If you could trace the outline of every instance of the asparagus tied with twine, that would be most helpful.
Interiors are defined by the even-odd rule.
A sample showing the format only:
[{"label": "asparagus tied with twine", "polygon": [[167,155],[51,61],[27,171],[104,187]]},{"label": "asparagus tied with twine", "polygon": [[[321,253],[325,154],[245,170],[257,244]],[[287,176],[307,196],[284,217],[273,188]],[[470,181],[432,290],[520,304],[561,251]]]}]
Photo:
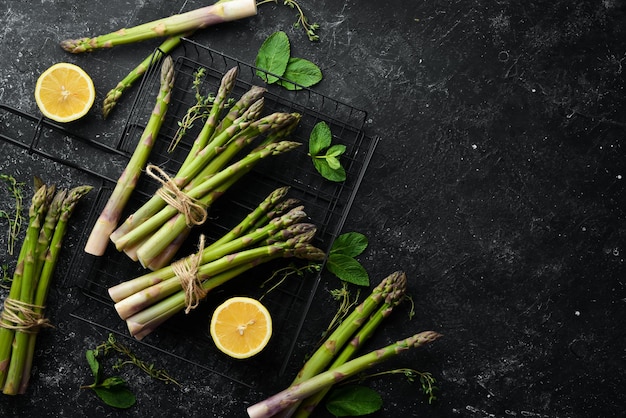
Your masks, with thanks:
[{"label": "asparagus tied with twine", "polygon": [[253,85],[230,108],[225,105],[234,87],[238,73],[238,67],[233,67],[224,74],[207,118],[175,174],[170,174],[159,167],[149,164],[146,171],[160,186],[147,201],[126,218],[127,219],[108,235],[118,251],[122,251],[143,266],[155,271],[171,263],[180,247],[194,227],[204,224],[211,206],[234,184],[251,171],[261,160],[286,153],[300,147],[301,143],[287,139],[298,125],[302,115],[296,113],[276,112],[263,116],[265,89]]},{"label": "asparagus tied with twine", "polygon": [[31,373],[37,334],[41,328],[51,326],[49,320],[43,316],[52,277],[62,248],[62,244],[66,234],[69,220],[80,199],[91,190],[92,186],[80,186],[69,190],[65,189],[57,190],[56,186],[40,185],[34,194],[29,210],[29,221],[27,231],[17,261],[9,294],[5,300],[0,318],[0,385],[4,394],[15,395],[26,391]]},{"label": "asparagus tied with twine", "polygon": [[280,258],[295,258],[320,262],[325,256],[324,252],[312,244],[316,229],[313,224],[306,222],[307,214],[297,200],[285,198],[289,188],[283,186],[273,191],[233,228],[211,244],[207,245],[202,235],[197,252],[156,270],[109,288],[109,295],[115,303],[115,308],[121,319],[125,320],[130,334],[140,341],[168,319],[183,310],[187,313],[196,308],[207,293],[256,266]]}]

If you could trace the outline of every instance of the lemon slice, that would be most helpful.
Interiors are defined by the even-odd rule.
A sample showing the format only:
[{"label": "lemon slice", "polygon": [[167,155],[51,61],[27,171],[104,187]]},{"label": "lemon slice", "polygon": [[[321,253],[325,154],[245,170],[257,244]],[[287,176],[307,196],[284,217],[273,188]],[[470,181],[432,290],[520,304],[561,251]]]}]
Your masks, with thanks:
[{"label": "lemon slice", "polygon": [[247,297],[232,297],[217,307],[212,316],[210,327],[210,334],[218,349],[231,357],[239,359],[248,358],[260,352],[268,343],[272,334],[272,320],[269,312],[265,306],[255,299]]},{"label": "lemon slice", "polygon": [[95,99],[95,88],[92,80],[84,70],[74,64],[62,62],[55,64],[42,73],[37,81],[35,89],[35,97],[37,105],[44,116],[55,121],[64,123],[76,120],[84,116],[91,108]]}]

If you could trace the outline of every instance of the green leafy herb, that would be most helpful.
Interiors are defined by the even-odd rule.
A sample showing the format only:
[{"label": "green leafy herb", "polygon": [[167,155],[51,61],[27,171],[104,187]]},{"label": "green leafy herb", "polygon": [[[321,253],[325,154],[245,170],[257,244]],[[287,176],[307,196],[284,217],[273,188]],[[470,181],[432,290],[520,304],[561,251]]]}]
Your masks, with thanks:
[{"label": "green leafy herb", "polygon": [[258,69],[256,74],[269,84],[277,82],[281,76],[285,73],[290,59],[290,43],[288,37],[285,32],[279,31],[269,36],[262,44],[258,52],[255,63]]},{"label": "green leafy herb", "polygon": [[327,262],[326,267],[329,271],[337,276],[340,280],[360,286],[369,286],[369,276],[365,268],[354,258],[359,255],[367,248],[368,242],[367,238],[362,234],[355,232],[350,232],[341,235],[335,240],[331,248]]},{"label": "green leafy herb", "polygon": [[301,58],[295,58],[291,57],[283,74],[284,79],[289,81],[279,80],[278,84],[289,90],[300,90],[304,87],[309,87],[318,83],[323,78],[322,73],[319,67],[311,61]]},{"label": "green leafy herb", "polygon": [[325,405],[328,411],[336,417],[363,416],[377,411],[383,406],[383,401],[379,393],[367,387],[363,386],[352,385],[350,386],[342,386],[335,389],[330,393]]},{"label": "green leafy herb", "polygon": [[275,83],[289,90],[299,90],[303,88],[312,86],[322,80],[323,76],[319,67],[311,61],[301,58],[291,57],[291,48],[289,39],[286,33],[282,31],[277,31],[269,36],[263,43],[258,51],[255,63],[257,70],[256,74],[267,83],[271,84]]},{"label": "green leafy herb", "polygon": [[107,378],[103,380],[101,374],[100,363],[98,359],[99,355],[99,350],[86,350],[86,357],[94,378],[94,382],[89,385],[83,385],[80,389],[91,389],[101,399],[108,405],[116,408],[125,409],[134,405],[136,401],[136,397],[127,386],[126,382],[120,377],[116,376]]},{"label": "green leafy herb", "polygon": [[309,140],[309,155],[312,159],[313,164],[316,169],[322,176],[328,180],[336,182],[341,182],[346,180],[346,172],[344,168],[341,164],[340,157],[346,152],[346,146],[339,144],[332,144],[332,133],[328,124],[322,121],[317,123],[312,129]]}]

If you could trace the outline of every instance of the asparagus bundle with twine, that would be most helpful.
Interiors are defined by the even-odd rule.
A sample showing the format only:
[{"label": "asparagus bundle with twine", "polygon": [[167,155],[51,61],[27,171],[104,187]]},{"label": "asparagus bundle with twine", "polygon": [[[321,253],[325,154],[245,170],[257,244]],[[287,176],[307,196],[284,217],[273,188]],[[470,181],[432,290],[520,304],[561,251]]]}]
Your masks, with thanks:
[{"label": "asparagus bundle with twine", "polygon": [[198,305],[208,292],[258,265],[279,258],[295,257],[308,260],[321,261],[326,254],[310,243],[316,231],[315,225],[304,222],[308,216],[296,200],[284,198],[289,188],[283,187],[274,191],[268,196],[236,226],[213,243],[206,246],[202,235],[197,253],[176,261],[170,265],[117,285],[109,289],[109,295],[115,303],[115,308],[121,319],[126,321],[130,334],[141,340],[169,318],[183,310],[188,313]]},{"label": "asparagus bundle with twine", "polygon": [[29,381],[37,334],[41,327],[51,326],[49,322],[43,315],[51,280],[60,253],[70,217],[81,197],[91,190],[91,186],[80,186],[69,190],[63,189],[57,190],[55,186],[40,185],[33,196],[29,211],[29,221],[26,235],[19,254],[8,297],[4,300],[4,308],[0,317],[0,384],[4,394],[13,395],[26,392]]},{"label": "asparagus bundle with twine", "polygon": [[[195,139],[187,155],[175,175],[171,176],[155,165],[148,165],[146,172],[162,184],[152,197],[126,219],[109,237],[118,249],[151,270],[156,270],[169,264],[192,228],[205,222],[209,207],[234,184],[252,169],[262,159],[291,151],[302,144],[286,139],[298,125],[301,114],[277,112],[262,117],[265,89],[253,85],[232,107],[226,108],[226,103],[235,83],[239,68],[233,67],[223,76],[210,111],[202,128]],[[259,143],[254,145],[258,137]]]},{"label": "asparagus bundle with twine", "polygon": [[323,344],[310,356],[288,388],[248,408],[248,413],[251,418],[261,418],[265,417],[284,418],[295,416],[302,418],[308,417],[317,405],[334,384],[338,383],[410,348],[418,347],[433,341],[441,335],[432,331],[422,332],[356,358],[352,359],[356,352],[390,313],[396,305],[404,299],[406,288],[406,277],[404,273],[397,271],[385,278],[381,282],[362,303],[355,308],[327,338]]},{"label": "asparagus bundle with twine", "polygon": [[145,168],[163,122],[170,102],[172,89],[174,84],[174,66],[172,58],[168,56],[163,61],[160,77],[160,87],[153,110],[133,153],[123,172],[120,176],[116,185],[103,210],[96,221],[85,246],[85,251],[90,254],[98,256],[103,255],[107,247],[110,235],[116,227],[141,175],[143,169]]}]

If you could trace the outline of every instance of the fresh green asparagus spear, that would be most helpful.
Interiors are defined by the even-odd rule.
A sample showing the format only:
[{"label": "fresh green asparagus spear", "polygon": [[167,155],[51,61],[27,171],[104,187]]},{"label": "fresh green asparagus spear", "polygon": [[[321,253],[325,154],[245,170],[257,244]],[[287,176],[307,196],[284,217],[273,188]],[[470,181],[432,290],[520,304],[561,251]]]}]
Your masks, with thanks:
[{"label": "fresh green asparagus spear", "polygon": [[103,48],[109,48],[119,45],[137,42],[164,36],[176,35],[204,28],[216,24],[250,17],[257,14],[256,0],[230,0],[228,1],[219,1],[214,4],[184,13],[174,15],[136,26],[122,29],[107,34],[94,37],[87,37],[76,39],[67,39],[61,42],[61,47],[68,52],[75,53],[89,52]]},{"label": "fresh green asparagus spear", "polygon": [[93,255],[100,256],[104,254],[111,234],[114,230],[145,166],[165,117],[169,105],[171,92],[174,81],[174,67],[172,58],[168,56],[163,61],[161,70],[160,89],[151,116],[127,165],[120,177],[111,195],[92,230],[85,247],[86,252]]},{"label": "fresh green asparagus spear", "polygon": [[128,89],[147,72],[150,67],[158,62],[158,56],[161,55],[165,56],[171,53],[181,42],[181,38],[189,36],[191,32],[180,35],[169,36],[157,49],[159,49],[148,56],[111,90],[107,94],[103,102],[103,117],[106,119],[118,102],[123,93]]}]

